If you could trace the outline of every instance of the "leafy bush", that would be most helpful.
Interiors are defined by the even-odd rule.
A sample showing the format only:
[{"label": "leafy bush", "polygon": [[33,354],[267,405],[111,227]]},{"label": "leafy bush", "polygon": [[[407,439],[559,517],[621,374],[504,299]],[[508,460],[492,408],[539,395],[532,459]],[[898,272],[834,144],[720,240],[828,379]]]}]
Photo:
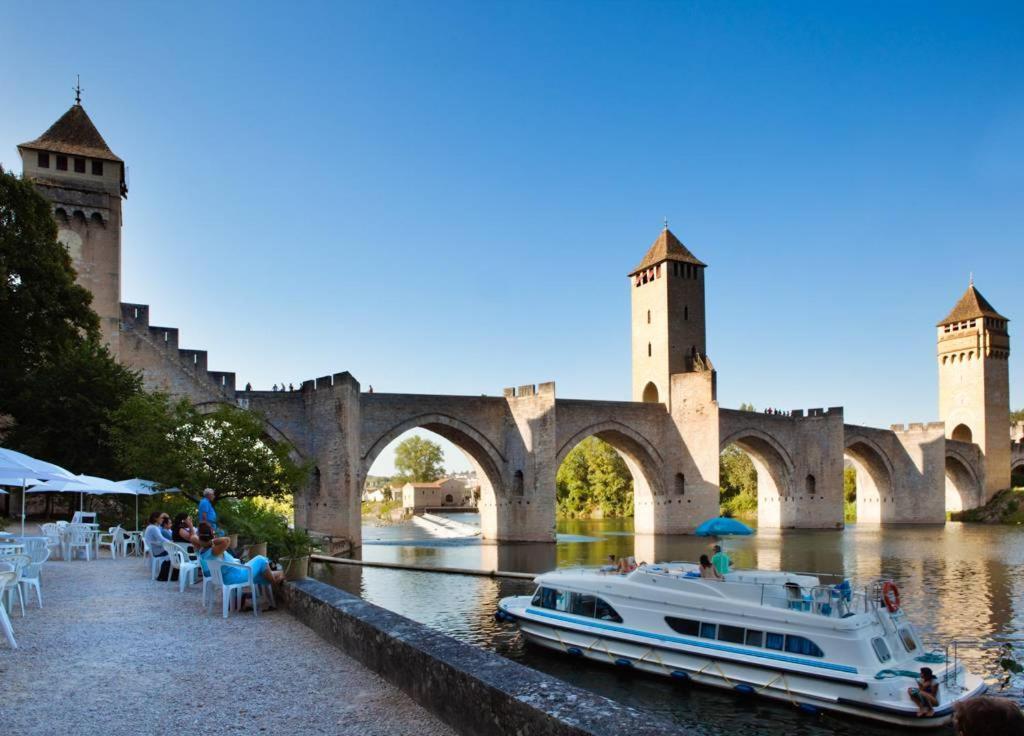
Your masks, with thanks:
[{"label": "leafy bush", "polygon": [[271,541],[287,531],[287,517],[264,499],[255,498],[221,500],[217,505],[218,513],[218,525],[227,530],[232,534],[238,534],[239,544],[251,544]]}]

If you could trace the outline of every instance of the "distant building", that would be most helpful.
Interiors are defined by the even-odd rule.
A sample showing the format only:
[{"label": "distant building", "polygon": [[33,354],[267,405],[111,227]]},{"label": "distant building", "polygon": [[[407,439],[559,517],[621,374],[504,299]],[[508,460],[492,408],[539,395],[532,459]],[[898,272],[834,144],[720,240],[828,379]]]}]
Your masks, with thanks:
[{"label": "distant building", "polygon": [[463,481],[456,478],[446,478],[441,480],[427,483],[406,483],[402,490],[402,500],[404,508],[420,511],[428,507],[459,506],[468,504],[471,497]]},{"label": "distant building", "polygon": [[365,490],[363,494],[363,501],[368,502],[381,502],[390,501],[392,498],[392,491],[388,488],[378,488],[371,490]]}]

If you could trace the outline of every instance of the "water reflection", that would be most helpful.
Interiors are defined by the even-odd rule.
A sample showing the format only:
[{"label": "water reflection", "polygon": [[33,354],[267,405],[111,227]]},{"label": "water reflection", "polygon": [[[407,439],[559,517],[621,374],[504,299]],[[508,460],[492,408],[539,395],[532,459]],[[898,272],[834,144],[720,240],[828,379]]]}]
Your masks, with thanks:
[{"label": "water reflection", "polygon": [[[943,527],[848,527],[845,532],[805,530],[762,530],[750,537],[731,538],[724,543],[736,566],[842,574],[863,585],[881,577],[892,577],[901,588],[903,604],[930,646],[940,647],[953,638],[971,642],[959,650],[968,667],[996,679],[999,643],[1012,642],[1024,648],[1024,605],[1020,602],[1024,578],[1024,529],[950,524]],[[680,688],[663,680],[572,659],[525,646],[514,627],[496,623],[492,617],[500,597],[530,593],[534,585],[527,581],[318,565],[314,574],[328,582],[468,642],[484,647],[609,697],[662,714],[700,734],[833,734],[879,736],[896,731],[868,724],[826,716],[810,717],[779,706],[701,688]],[[635,556],[638,561],[694,560],[709,549],[711,541],[695,537],[633,536],[629,520],[560,522],[558,544],[487,544],[477,540],[439,540],[413,525],[366,529],[363,559],[420,565],[537,572],[560,566],[601,564],[608,555]]]}]

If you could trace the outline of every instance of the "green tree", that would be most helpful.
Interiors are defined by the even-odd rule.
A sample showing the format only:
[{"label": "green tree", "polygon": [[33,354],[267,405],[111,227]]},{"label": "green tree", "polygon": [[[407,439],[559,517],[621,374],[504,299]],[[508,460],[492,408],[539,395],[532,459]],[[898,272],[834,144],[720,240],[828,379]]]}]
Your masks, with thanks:
[{"label": "green tree", "polygon": [[735,445],[730,445],[720,454],[720,496],[722,508],[727,514],[736,513],[750,513],[757,509],[757,475],[756,470],[748,455]]},{"label": "green tree", "polygon": [[29,454],[55,462],[76,472],[115,478],[121,473],[110,431],[112,418],[122,404],[140,392],[141,380],[138,375],[113,360],[106,348],[93,338],[68,344],[52,355],[35,371],[20,380],[23,393],[7,402],[15,421],[8,438],[11,445]]},{"label": "green tree", "polygon": [[856,470],[853,466],[846,466],[844,469],[844,498],[846,502],[851,503],[855,502],[857,493]]},{"label": "green tree", "polygon": [[226,405],[207,415],[201,415],[185,401],[171,403],[165,394],[154,394],[129,400],[115,415],[112,432],[119,459],[128,474],[151,479],[167,486],[176,486],[192,498],[197,498],[205,487],[214,488],[220,497],[237,498],[255,497],[283,499],[295,492],[306,476],[308,469],[292,460],[288,444],[266,441],[261,418],[253,412]]},{"label": "green tree", "polygon": [[597,437],[589,437],[578,444],[565,458],[556,475],[556,496],[559,515],[570,518],[587,518],[598,512],[605,517],[627,517],[633,514],[633,479],[624,461],[615,449]]},{"label": "green tree", "polygon": [[0,170],[0,323],[4,327],[0,332],[0,385],[0,411],[7,411],[6,402],[19,394],[26,378],[46,362],[48,357],[86,339],[99,337],[99,319],[90,307],[92,293],[75,283],[75,273],[67,250],[57,239],[57,228],[48,203],[29,181]]},{"label": "green tree", "polygon": [[755,412],[756,410],[752,403],[741,403],[739,410],[742,411]]},{"label": "green tree", "polygon": [[1020,422],[1024,422],[1024,409],[1019,409],[1010,412],[1010,422],[1013,423]]},{"label": "green tree", "polygon": [[398,475],[394,480],[401,482],[434,482],[444,475],[444,455],[441,446],[436,443],[422,437],[414,435],[404,440],[395,448],[395,465]]}]

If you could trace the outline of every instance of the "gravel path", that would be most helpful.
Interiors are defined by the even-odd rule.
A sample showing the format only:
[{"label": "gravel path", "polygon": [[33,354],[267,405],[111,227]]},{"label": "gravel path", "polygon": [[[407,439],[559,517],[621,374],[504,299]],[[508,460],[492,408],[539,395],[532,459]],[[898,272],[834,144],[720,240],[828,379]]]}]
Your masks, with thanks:
[{"label": "gravel path", "polygon": [[283,610],[267,612],[255,620],[251,611],[222,618],[218,607],[210,616],[203,615],[199,585],[179,594],[177,584],[150,582],[139,558],[115,561],[105,557],[91,562],[47,562],[43,572],[43,610],[31,603],[23,620],[16,605],[12,621],[19,648],[12,651],[0,635],[0,730],[10,734],[132,734],[304,734],[413,735],[453,734],[452,730],[395,688],[323,640]]}]

